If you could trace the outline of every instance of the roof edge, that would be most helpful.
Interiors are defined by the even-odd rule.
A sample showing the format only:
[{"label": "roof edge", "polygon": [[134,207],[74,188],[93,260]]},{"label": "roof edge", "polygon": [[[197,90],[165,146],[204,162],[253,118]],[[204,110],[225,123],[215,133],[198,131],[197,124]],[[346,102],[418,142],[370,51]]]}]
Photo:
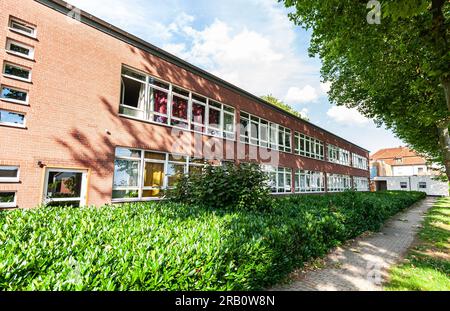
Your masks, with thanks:
[{"label": "roof edge", "polygon": [[[98,30],[156,56],[202,77],[246,97],[295,120],[305,123],[334,137],[342,140],[362,150],[370,153],[370,151],[356,144],[310,122],[299,117],[272,104],[251,93],[220,78],[162,49],[101,19],[94,16],[80,9],[80,22],[84,23]],[[76,7],[62,0],[33,0],[39,3],[66,15]]]}]

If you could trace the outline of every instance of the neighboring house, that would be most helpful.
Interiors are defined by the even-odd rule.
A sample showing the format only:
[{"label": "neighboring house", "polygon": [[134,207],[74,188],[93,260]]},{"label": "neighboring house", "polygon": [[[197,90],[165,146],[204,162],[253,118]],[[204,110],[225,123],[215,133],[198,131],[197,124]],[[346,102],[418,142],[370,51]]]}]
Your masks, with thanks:
[{"label": "neighboring house", "polygon": [[370,156],[370,169],[374,190],[393,190],[416,191],[421,191],[425,192],[429,195],[444,196],[448,196],[448,183],[436,179],[440,172],[434,166],[427,163],[426,159],[420,156],[414,151],[406,147],[393,148],[382,149]]},{"label": "neighboring house", "polygon": [[[0,80],[0,208],[31,208],[40,204],[81,206],[120,202],[154,200],[160,198],[164,190],[173,186],[180,175],[198,172],[208,162],[217,165],[228,161],[261,163],[271,178],[272,192],[278,194],[336,192],[351,188],[367,192],[369,182],[368,151],[309,122],[301,119],[225,81],[85,12],[81,12],[80,21],[72,19],[78,12],[61,0],[1,0],[0,5],[0,45],[7,48],[0,50],[2,69]],[[220,154],[211,156],[206,147]],[[267,162],[267,153],[277,161]]]}]

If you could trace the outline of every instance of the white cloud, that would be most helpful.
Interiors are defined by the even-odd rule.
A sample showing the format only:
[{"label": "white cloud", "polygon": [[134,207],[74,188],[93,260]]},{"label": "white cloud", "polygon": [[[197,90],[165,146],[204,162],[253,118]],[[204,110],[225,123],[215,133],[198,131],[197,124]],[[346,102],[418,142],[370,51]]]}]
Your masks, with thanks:
[{"label": "white cloud", "polygon": [[331,82],[324,82],[326,83],[321,82],[320,85],[320,89],[321,87],[322,92],[327,93],[331,90]]},{"label": "white cloud", "polygon": [[309,85],[307,85],[301,89],[297,87],[290,87],[285,97],[285,101],[290,104],[303,103],[313,102],[316,101],[319,97],[318,93],[315,88]]},{"label": "white cloud", "polygon": [[349,108],[342,106],[334,106],[328,110],[327,115],[336,122],[338,123],[350,125],[358,125],[360,126],[368,124],[370,120],[361,114],[354,108]]},{"label": "white cloud", "polygon": [[307,108],[303,108],[300,112],[303,118],[304,117],[309,119],[309,110]]}]

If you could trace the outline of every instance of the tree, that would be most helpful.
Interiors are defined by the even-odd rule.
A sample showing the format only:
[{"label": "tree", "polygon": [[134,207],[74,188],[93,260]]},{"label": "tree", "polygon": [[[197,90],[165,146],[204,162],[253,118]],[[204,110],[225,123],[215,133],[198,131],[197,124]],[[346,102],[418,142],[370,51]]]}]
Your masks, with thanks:
[{"label": "tree", "polygon": [[386,0],[382,1],[334,0],[321,1],[311,0],[280,0],[288,7],[294,7],[295,11],[288,16],[295,23],[313,31],[309,51],[311,56],[319,56],[324,64],[321,70],[324,80],[331,82],[330,100],[338,105],[357,108],[364,115],[374,119],[378,125],[384,124],[417,151],[444,165],[448,177],[450,177],[450,66],[449,29],[450,1],[444,0]]},{"label": "tree", "polygon": [[299,112],[297,111],[287,104],[286,104],[270,94],[269,95],[261,96],[262,99],[277,107],[282,109],[296,116],[305,120],[310,120],[305,116],[304,116]]}]

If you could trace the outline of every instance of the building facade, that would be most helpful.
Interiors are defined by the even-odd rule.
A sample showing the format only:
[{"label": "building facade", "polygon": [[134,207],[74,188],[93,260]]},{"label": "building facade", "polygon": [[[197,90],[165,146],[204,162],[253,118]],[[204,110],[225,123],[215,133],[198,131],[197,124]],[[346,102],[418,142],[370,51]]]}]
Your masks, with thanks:
[{"label": "building facade", "polygon": [[415,151],[405,147],[392,148],[382,149],[370,156],[370,163],[371,177],[375,190],[390,190],[413,191],[420,191],[425,192],[429,195],[440,196],[448,196],[448,183],[441,181],[436,178],[439,174],[439,170],[431,164],[427,163],[426,159],[418,155]]},{"label": "building facade", "polygon": [[367,192],[369,183],[368,151],[323,129],[273,106],[257,97],[87,13],[77,10],[61,0],[0,0],[0,59],[2,66],[0,81],[0,208],[31,208],[40,204],[59,205],[100,205],[108,203],[159,199],[165,189],[172,187],[180,174],[189,174],[198,171],[208,162],[218,165],[229,161],[259,163],[270,176],[272,191],[279,194],[335,192],[351,188]]}]

